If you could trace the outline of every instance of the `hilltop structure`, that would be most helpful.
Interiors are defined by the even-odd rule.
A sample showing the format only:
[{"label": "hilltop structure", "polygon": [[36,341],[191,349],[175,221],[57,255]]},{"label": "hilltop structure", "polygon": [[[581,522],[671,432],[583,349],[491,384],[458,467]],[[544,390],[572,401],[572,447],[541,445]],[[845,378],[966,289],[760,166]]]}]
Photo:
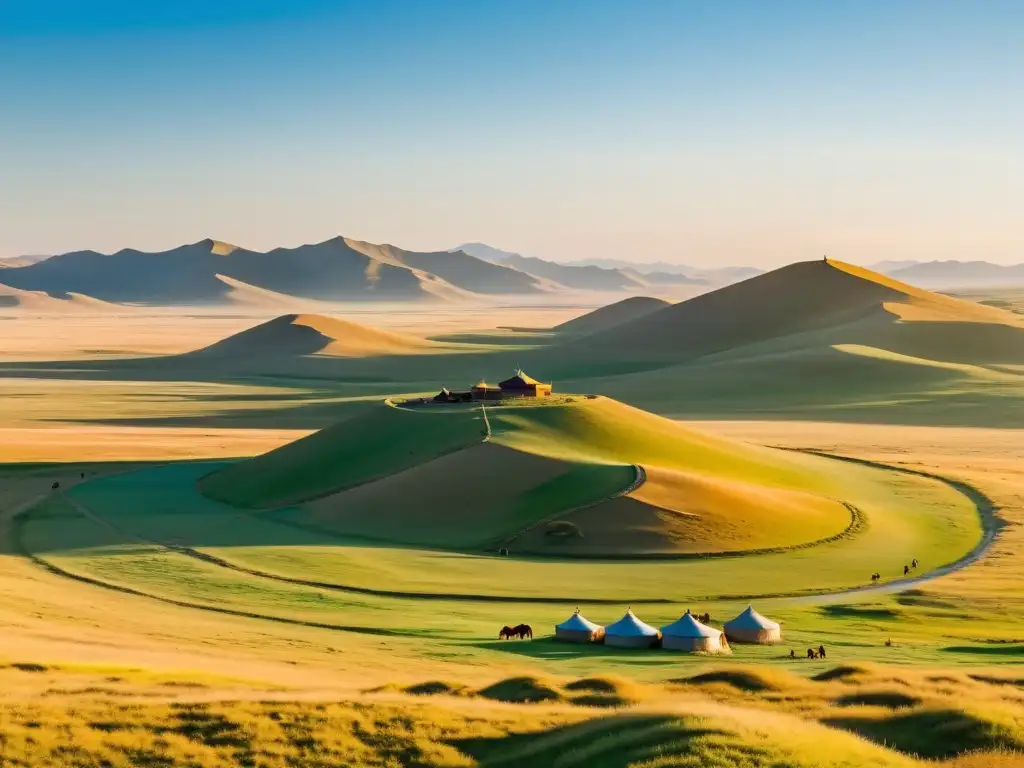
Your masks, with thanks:
[{"label": "hilltop structure", "polygon": [[495,386],[482,379],[468,390],[454,391],[444,388],[433,398],[433,402],[446,403],[500,400],[509,398],[540,397],[549,397],[552,393],[552,384],[540,382],[519,369],[514,376],[501,382]]}]

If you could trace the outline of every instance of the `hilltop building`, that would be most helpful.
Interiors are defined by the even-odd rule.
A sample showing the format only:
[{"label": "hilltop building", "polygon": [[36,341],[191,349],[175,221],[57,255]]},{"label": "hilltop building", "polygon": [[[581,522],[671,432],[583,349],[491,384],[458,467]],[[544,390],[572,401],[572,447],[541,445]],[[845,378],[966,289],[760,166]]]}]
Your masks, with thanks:
[{"label": "hilltop building", "polygon": [[540,382],[519,369],[514,376],[501,382],[497,385],[493,385],[482,379],[468,390],[455,391],[444,388],[433,398],[433,402],[440,403],[453,403],[479,401],[493,401],[511,398],[549,397],[552,393],[552,384]]},{"label": "hilltop building", "polygon": [[552,395],[552,385],[548,383],[542,383],[526,374],[518,368],[516,375],[499,383],[503,397],[546,397]]},{"label": "hilltop building", "polygon": [[502,390],[500,386],[494,386],[482,379],[470,389],[471,398],[474,400],[500,400],[502,397]]}]

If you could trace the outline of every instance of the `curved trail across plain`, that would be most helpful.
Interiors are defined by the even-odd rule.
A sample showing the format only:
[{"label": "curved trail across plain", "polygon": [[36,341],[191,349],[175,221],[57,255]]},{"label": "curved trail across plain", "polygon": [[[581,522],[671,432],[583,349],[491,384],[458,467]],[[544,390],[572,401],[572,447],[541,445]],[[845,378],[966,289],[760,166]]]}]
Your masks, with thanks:
[{"label": "curved trail across plain", "polygon": [[[727,597],[731,601],[751,599],[792,599],[802,603],[834,602],[850,597],[905,591],[966,567],[980,559],[993,543],[1002,525],[992,501],[982,492],[967,484],[928,472],[809,450],[803,452],[888,470],[918,475],[940,481],[969,498],[979,514],[984,532],[981,541],[961,558],[922,574],[877,585],[868,585],[831,591],[763,593]],[[123,530],[97,515],[76,500],[62,493],[63,497],[81,514],[92,521],[121,535],[223,568],[258,578],[324,590],[331,590],[396,599],[437,600],[458,600],[493,603],[575,604],[620,604],[624,600],[582,599],[571,597],[523,597],[492,595],[393,591],[300,579],[248,568],[192,548],[144,538]],[[19,540],[18,531],[32,505],[20,505],[17,509],[8,511],[6,517],[14,521],[16,548],[23,555],[52,573],[96,586],[181,606],[285,623],[301,624],[336,630],[390,634],[369,628],[306,622],[273,615],[259,614],[179,600],[69,572],[26,549]],[[668,598],[641,598],[629,601],[636,604],[674,604],[680,600]],[[725,599],[708,596],[707,600]]]}]

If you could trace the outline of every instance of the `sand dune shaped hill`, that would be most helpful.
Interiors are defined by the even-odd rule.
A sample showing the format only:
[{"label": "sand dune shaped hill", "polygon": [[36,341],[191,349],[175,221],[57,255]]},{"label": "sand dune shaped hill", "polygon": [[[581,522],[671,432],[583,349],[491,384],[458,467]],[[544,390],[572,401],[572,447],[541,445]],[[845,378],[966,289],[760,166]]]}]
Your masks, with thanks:
[{"label": "sand dune shaped hill", "polygon": [[599,332],[634,320],[670,306],[670,302],[651,297],[639,296],[629,298],[604,306],[554,327],[553,330],[560,333],[584,335]]},{"label": "sand dune shaped hill", "polygon": [[300,303],[307,303],[315,300],[304,299],[258,287],[224,275],[216,274],[215,277],[227,286],[223,298],[223,303],[231,305],[258,308],[273,308],[294,307]]},{"label": "sand dune shaped hill", "polygon": [[116,312],[129,311],[130,308],[99,300],[93,297],[77,293],[51,294],[44,291],[27,291],[0,284],[0,311],[27,312],[50,314],[59,314],[73,312]]},{"label": "sand dune shaped hill", "polygon": [[284,358],[311,355],[354,358],[382,355],[422,354],[445,345],[414,337],[372,328],[337,318],[314,314],[290,314],[283,315],[231,336],[190,354],[207,358],[237,361],[250,361],[268,358]]},{"label": "sand dune shaped hill", "polygon": [[753,345],[791,337],[795,345],[848,343],[878,346],[901,354],[930,357],[961,362],[975,362],[980,356],[1012,360],[1024,355],[1024,318],[1006,311],[922,290],[863,268],[830,260],[794,264],[671,306],[626,323],[573,342],[567,347],[579,355],[612,355],[652,361],[682,362],[718,353],[734,353]]}]

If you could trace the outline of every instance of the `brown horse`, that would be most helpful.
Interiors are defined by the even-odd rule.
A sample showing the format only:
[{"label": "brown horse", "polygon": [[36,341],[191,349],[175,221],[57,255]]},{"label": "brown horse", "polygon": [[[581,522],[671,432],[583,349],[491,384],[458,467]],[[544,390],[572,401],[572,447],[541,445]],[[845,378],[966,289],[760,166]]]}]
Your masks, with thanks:
[{"label": "brown horse", "polygon": [[533,631],[531,626],[527,624],[520,624],[513,628],[512,631],[520,639],[533,639]]},{"label": "brown horse", "polygon": [[504,640],[511,639],[516,635],[516,630],[512,627],[505,625],[500,631],[498,637],[500,640]]},{"label": "brown horse", "polygon": [[816,659],[817,657],[817,652],[812,648],[808,648],[807,651],[807,658],[810,659]]}]

